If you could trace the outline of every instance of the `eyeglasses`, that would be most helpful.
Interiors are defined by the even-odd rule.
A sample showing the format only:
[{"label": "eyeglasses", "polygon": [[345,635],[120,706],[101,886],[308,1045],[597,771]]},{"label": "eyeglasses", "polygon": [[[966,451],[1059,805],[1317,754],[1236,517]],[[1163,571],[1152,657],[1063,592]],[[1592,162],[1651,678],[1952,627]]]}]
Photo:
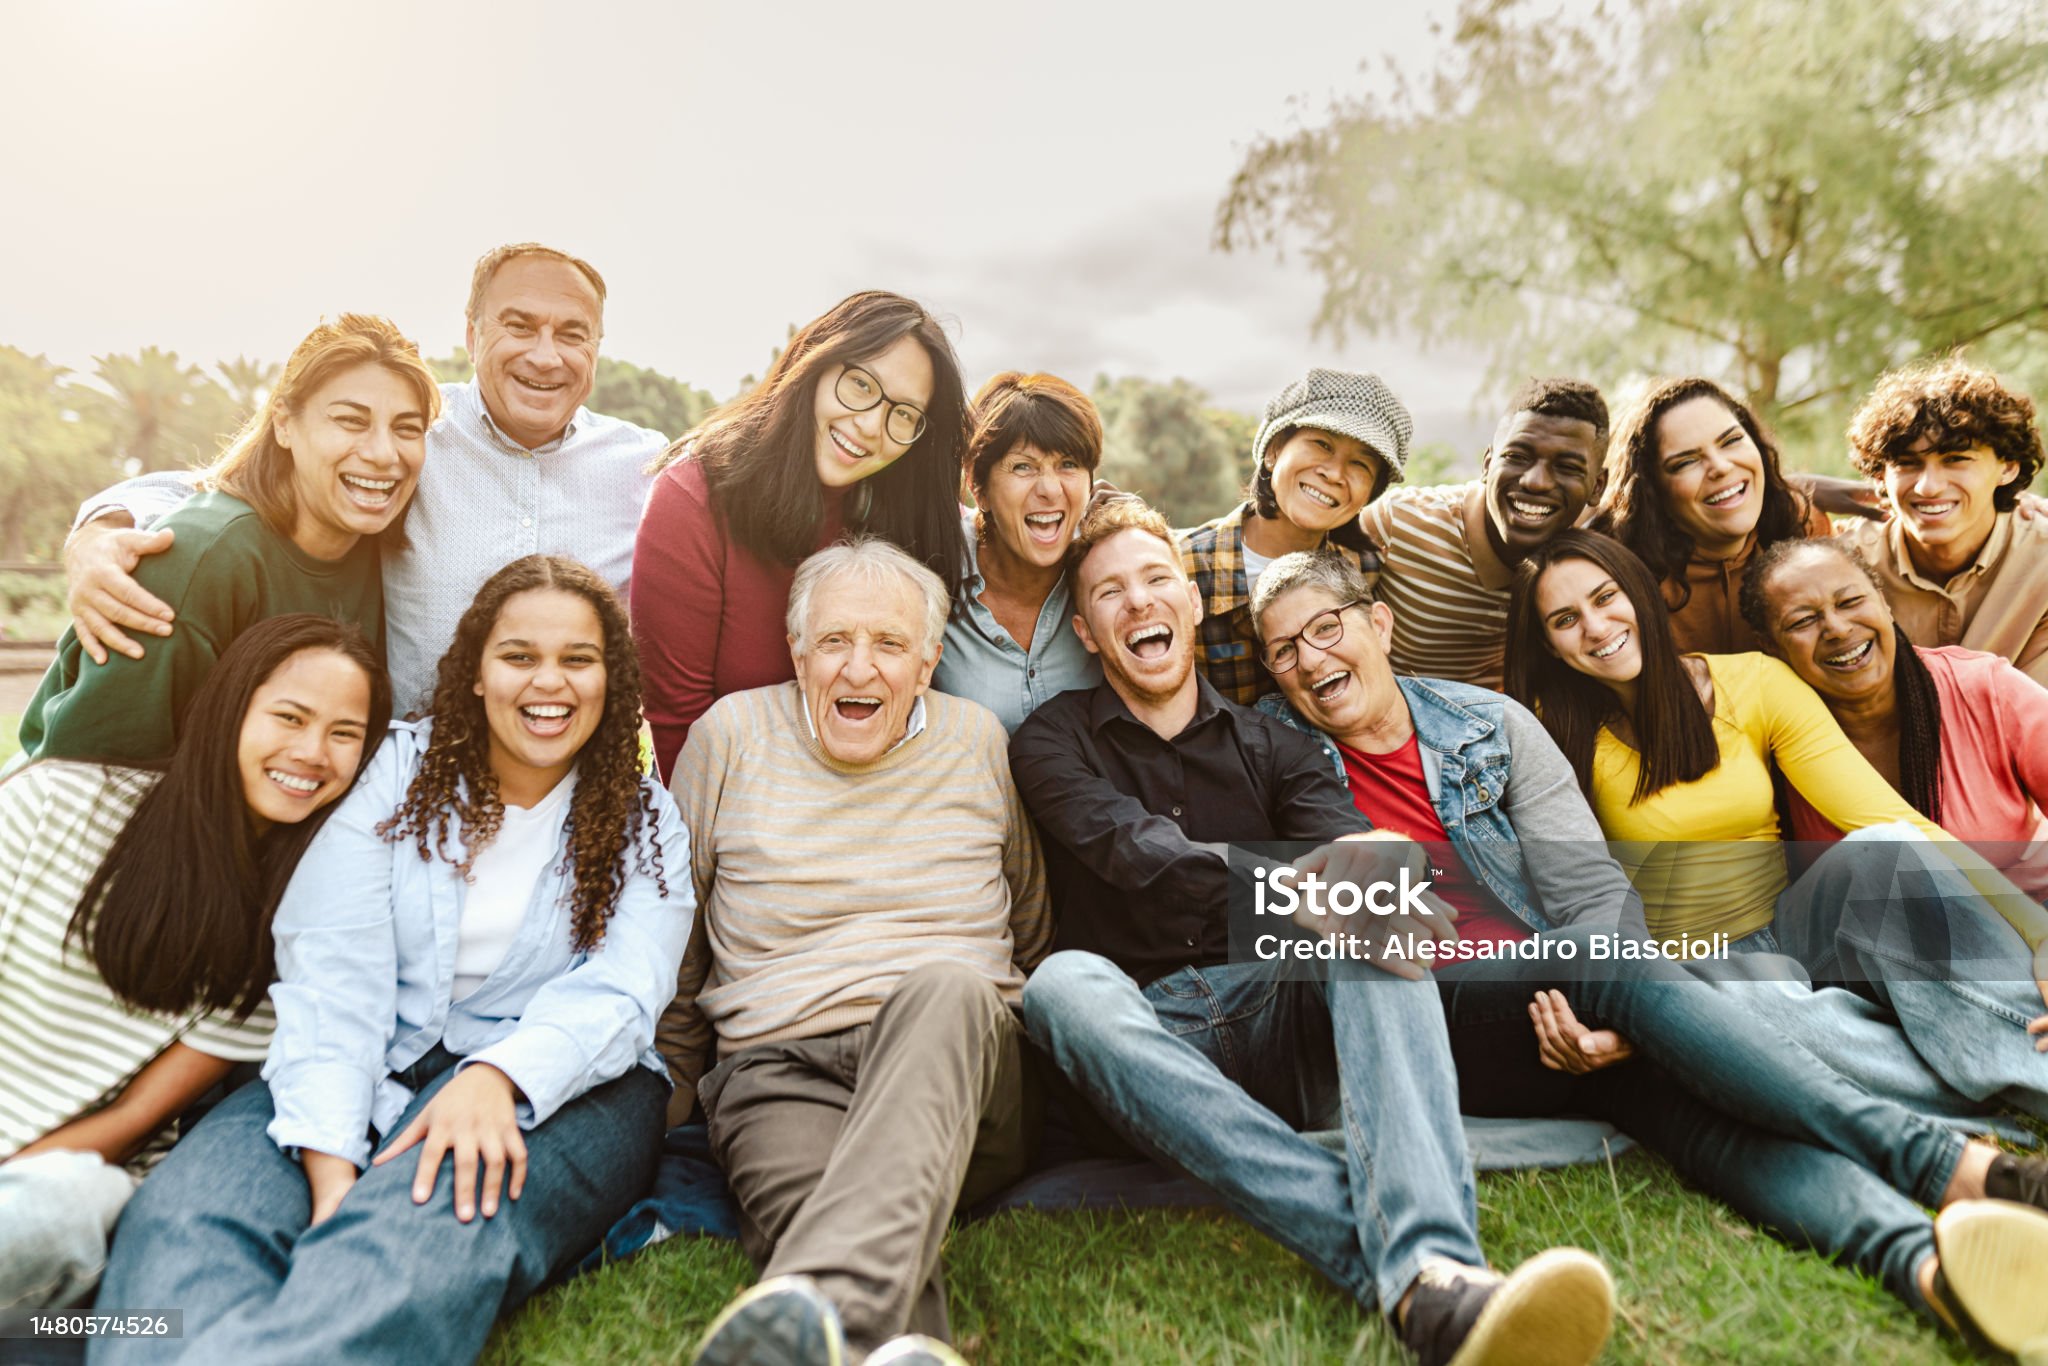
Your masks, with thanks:
[{"label": "eyeglasses", "polygon": [[1292,670],[1298,662],[1298,642],[1305,640],[1320,650],[1327,650],[1342,641],[1344,630],[1342,614],[1348,608],[1363,604],[1367,599],[1355,599],[1314,615],[1299,632],[1266,643],[1261,649],[1260,656],[1268,671],[1276,676]]},{"label": "eyeglasses", "polygon": [[844,364],[835,385],[835,396],[840,404],[852,412],[865,412],[885,402],[890,403],[884,420],[887,435],[898,444],[907,446],[915,442],[926,429],[926,416],[922,410],[911,404],[890,400],[875,377],[861,366]]}]

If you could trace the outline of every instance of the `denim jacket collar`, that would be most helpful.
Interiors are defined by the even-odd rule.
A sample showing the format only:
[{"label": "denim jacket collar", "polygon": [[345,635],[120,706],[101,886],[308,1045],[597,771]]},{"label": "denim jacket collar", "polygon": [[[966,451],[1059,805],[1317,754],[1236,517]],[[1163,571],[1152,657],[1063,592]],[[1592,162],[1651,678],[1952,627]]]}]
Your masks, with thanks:
[{"label": "denim jacket collar", "polygon": [[[1431,803],[1466,868],[1510,912],[1535,931],[1551,928],[1530,888],[1513,825],[1501,807],[1510,775],[1512,755],[1500,710],[1507,700],[1496,693],[1464,683],[1400,676],[1396,679],[1407,703]],[[1310,726],[1277,694],[1259,700],[1259,709],[1320,741],[1340,780],[1349,785],[1341,756],[1331,738]]]}]

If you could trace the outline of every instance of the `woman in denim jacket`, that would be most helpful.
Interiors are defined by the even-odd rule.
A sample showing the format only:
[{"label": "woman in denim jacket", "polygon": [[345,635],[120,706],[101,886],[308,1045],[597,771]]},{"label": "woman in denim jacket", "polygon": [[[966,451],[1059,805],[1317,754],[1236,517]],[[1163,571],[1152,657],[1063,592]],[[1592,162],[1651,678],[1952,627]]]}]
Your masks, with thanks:
[{"label": "woman in denim jacket", "polygon": [[[1395,677],[1387,660],[1393,619],[1355,567],[1336,554],[1291,554],[1273,563],[1252,596],[1263,661],[1283,689],[1273,713],[1323,739],[1362,813],[1376,828],[1405,836],[1427,854],[1433,892],[1457,911],[1455,957],[1437,954],[1437,974],[1464,1113],[1504,1117],[1585,1113],[1606,1119],[1663,1155],[1684,1175],[1749,1217],[1880,1279],[1895,1295],[1954,1331],[1969,1321],[2012,1347],[2048,1330],[2048,1314],[2019,1265],[2048,1255],[2048,1159],[2018,1160],[1868,1095],[1754,1016],[1743,995],[1716,989],[1649,949],[1637,897],[1606,848],[1569,763],[1526,707],[1474,686]],[[1992,1250],[2006,1239],[2029,1254],[2014,1262]],[[1756,983],[1756,996],[1805,986]],[[1921,1204],[1946,1207],[1936,1222]]]}]

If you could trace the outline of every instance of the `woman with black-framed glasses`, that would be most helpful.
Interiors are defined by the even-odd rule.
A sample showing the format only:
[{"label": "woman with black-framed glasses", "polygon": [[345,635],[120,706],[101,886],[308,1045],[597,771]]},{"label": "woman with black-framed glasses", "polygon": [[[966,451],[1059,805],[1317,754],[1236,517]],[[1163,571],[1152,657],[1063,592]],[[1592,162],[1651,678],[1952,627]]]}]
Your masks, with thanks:
[{"label": "woman with black-framed glasses", "polygon": [[759,385],[715,412],[664,454],[637,536],[631,587],[632,621],[644,673],[645,709],[661,774],[669,773],[692,725],[720,695],[793,679],[784,621],[791,578],[799,561],[844,534],[867,533],[892,541],[934,570],[957,593],[964,553],[957,488],[968,423],[964,389],[952,347],[936,320],[916,302],[885,291],[864,291],[841,302],[794,334]]}]

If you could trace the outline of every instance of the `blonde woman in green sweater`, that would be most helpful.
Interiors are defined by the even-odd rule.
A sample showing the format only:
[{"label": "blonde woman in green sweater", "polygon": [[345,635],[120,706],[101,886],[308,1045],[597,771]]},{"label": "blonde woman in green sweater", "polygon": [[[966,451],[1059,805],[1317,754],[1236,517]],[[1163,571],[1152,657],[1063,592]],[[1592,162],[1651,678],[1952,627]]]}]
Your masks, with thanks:
[{"label": "blonde woman in green sweater", "polygon": [[141,562],[136,582],[174,609],[179,627],[136,659],[114,652],[103,665],[90,662],[74,627],[68,630],[20,725],[21,762],[48,757],[122,761],[161,761],[175,748],[188,706],[221,654],[255,622],[286,613],[306,612],[355,623],[384,653],[379,539],[397,535],[423,461],[425,432],[441,411],[438,385],[411,342],[383,317],[345,314],[316,328],[295,348],[269,400],[201,477],[200,490],[157,526],[175,534],[171,548]]}]

